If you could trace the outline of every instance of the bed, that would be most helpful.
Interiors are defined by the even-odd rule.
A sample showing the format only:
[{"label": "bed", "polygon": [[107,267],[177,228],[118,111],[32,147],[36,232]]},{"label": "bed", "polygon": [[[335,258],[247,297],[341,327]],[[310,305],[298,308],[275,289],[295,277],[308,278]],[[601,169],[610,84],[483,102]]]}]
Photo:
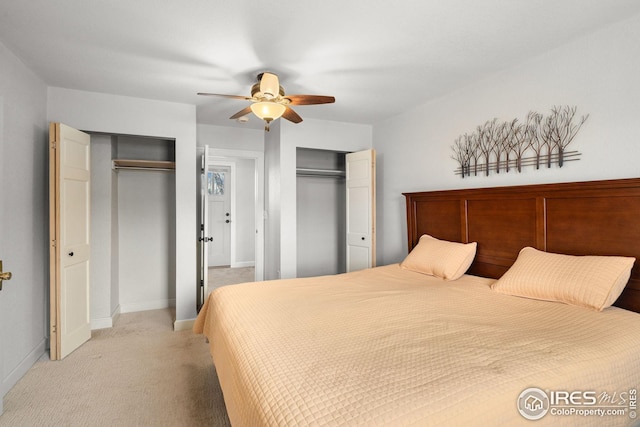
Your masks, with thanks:
[{"label": "bed", "polygon": [[[640,179],[619,180],[463,190],[406,193],[409,256],[401,263],[339,275],[242,284],[215,289],[204,303],[193,331],[206,334],[232,425],[237,426],[334,425],[348,426],[397,425],[635,425],[640,374],[640,268],[632,259],[640,257]],[[531,254],[545,262],[552,254],[578,260],[620,259],[628,265],[627,276],[616,276],[623,290],[620,296],[607,294],[608,304],[594,307],[513,295],[507,281]],[[469,268],[450,281],[408,268],[407,259],[424,247],[424,234],[441,243],[475,248]],[[599,287],[599,269],[576,285]],[[587,286],[578,296],[579,301],[591,290]],[[610,411],[598,417],[598,410]]]}]

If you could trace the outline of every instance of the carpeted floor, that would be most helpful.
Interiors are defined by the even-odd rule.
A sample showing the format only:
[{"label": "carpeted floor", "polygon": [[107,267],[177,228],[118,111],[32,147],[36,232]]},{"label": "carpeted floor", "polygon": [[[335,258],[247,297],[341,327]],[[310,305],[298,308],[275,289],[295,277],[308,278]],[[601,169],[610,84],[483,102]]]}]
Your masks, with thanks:
[{"label": "carpeted floor", "polygon": [[211,267],[208,270],[209,287],[211,290],[218,287],[231,284],[235,284],[247,282],[253,282],[255,279],[255,268],[253,267],[227,268]]},{"label": "carpeted floor", "polygon": [[62,361],[52,362],[46,357],[41,358],[4,398],[4,413],[0,418],[0,426],[197,426],[230,426],[215,371],[204,336],[187,331],[173,332],[173,312],[169,309],[122,314],[113,328],[94,331],[90,340]]}]

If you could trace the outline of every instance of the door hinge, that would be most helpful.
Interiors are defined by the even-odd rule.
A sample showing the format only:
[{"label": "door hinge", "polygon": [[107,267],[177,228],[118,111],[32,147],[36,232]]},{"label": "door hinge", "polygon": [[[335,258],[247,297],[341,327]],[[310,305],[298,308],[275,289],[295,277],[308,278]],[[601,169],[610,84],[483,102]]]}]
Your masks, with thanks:
[{"label": "door hinge", "polygon": [[57,328],[55,324],[51,326],[51,332],[53,333],[57,333]]},{"label": "door hinge", "polygon": [[51,246],[55,248],[56,246],[57,248],[57,244],[56,240],[52,240],[51,245]]},{"label": "door hinge", "polygon": [[200,281],[200,286],[203,287],[204,285],[204,281],[202,278]]}]

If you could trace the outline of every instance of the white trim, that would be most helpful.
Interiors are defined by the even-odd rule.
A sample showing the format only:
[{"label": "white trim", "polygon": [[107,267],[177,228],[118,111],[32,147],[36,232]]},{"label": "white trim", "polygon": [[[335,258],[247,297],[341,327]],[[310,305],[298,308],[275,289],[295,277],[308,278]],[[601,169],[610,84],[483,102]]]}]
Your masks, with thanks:
[{"label": "white trim", "polygon": [[255,266],[255,262],[253,261],[239,261],[241,262],[236,262],[231,264],[230,268],[238,268],[249,267],[253,267]]},{"label": "white trim", "polygon": [[36,346],[2,381],[0,395],[2,399],[6,394],[27,372],[45,353],[47,340],[44,337]]},{"label": "white trim", "polygon": [[107,317],[91,319],[91,330],[95,330],[109,328],[113,327],[117,321],[120,315],[120,306],[118,305],[114,311],[111,316]]},{"label": "white trim", "polygon": [[176,320],[174,323],[174,331],[176,332],[188,330],[192,330],[196,319],[188,319],[184,320]]},{"label": "white trim", "polygon": [[159,309],[171,307],[175,307],[176,299],[163,299],[164,300],[141,301],[143,302],[121,303],[120,306],[120,313],[126,313]]},{"label": "white trim", "polygon": [[[113,312],[111,316],[112,321],[112,325],[115,325],[119,318],[121,313],[121,308],[119,304]],[[175,306],[175,303],[174,304]]]},{"label": "white trim", "polygon": [[113,321],[111,317],[105,317],[101,318],[91,319],[91,331],[96,330],[109,328],[113,327]]}]

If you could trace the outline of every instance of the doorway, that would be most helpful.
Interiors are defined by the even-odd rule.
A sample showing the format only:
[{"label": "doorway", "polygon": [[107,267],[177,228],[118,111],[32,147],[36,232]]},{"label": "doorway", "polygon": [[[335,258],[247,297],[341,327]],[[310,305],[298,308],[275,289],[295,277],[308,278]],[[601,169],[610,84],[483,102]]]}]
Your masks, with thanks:
[{"label": "doorway", "polygon": [[[205,188],[198,187],[197,191],[204,197],[199,197],[200,203],[207,205],[207,209],[199,208],[198,226],[200,244],[207,249],[199,251],[199,268],[200,286],[198,307],[202,304],[209,292],[217,287],[229,284],[250,281],[262,281],[264,276],[264,153],[256,151],[219,149],[212,149],[201,147],[198,154],[198,172],[206,181]],[[207,159],[203,161],[206,150]],[[225,253],[228,247],[228,259]],[[219,255],[208,255],[215,252]],[[228,203],[228,208],[223,207]]]}]

